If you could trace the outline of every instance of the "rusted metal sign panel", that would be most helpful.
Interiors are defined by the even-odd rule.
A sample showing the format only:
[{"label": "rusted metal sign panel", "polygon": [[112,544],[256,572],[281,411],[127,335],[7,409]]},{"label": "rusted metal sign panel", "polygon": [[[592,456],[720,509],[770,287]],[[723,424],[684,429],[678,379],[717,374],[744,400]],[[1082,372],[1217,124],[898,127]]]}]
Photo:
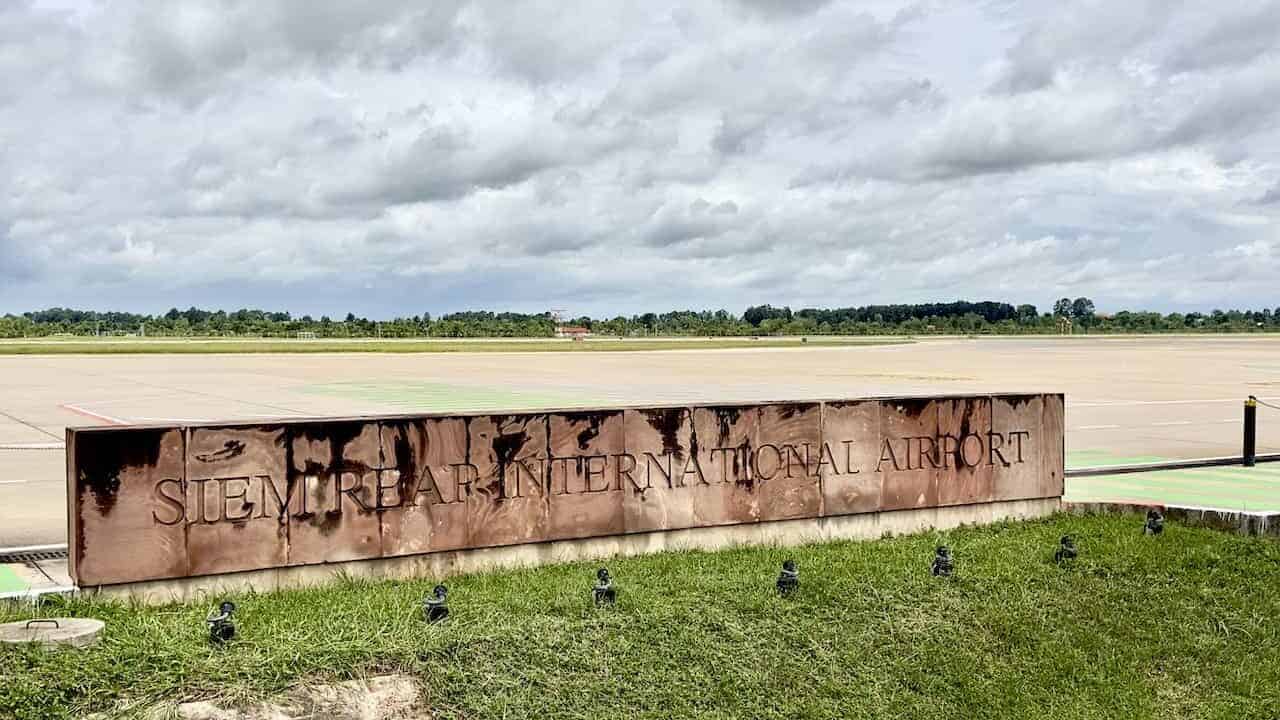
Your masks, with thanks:
[{"label": "rusted metal sign panel", "polygon": [[78,585],[87,586],[619,534],[1061,496],[1063,485],[1063,398],[1060,394],[917,398],[563,411],[501,415],[427,415],[244,424],[69,429],[67,435],[71,568]]}]

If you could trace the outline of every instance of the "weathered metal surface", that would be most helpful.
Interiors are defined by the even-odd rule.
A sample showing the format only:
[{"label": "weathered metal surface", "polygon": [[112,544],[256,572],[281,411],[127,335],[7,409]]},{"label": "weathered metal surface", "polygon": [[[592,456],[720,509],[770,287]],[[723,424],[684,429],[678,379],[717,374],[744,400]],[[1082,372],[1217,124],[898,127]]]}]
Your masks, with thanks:
[{"label": "weathered metal surface", "polygon": [[73,577],[84,586],[632,533],[1061,496],[1063,472],[1061,395],[984,396],[907,398],[716,406],[583,410],[501,415],[440,416],[434,415],[146,428],[86,428],[67,431]]},{"label": "weathered metal surface", "polygon": [[1061,497],[1064,493],[1065,471],[1065,400],[1062,395],[1046,395],[1042,397],[1043,408],[1040,432],[1036,439],[1040,444],[1039,455],[1041,460],[1040,487],[1041,495]]},{"label": "weathered metal surface", "polygon": [[[468,548],[467,485],[460,485],[458,479],[469,481],[470,473],[457,471],[453,464],[465,460],[469,440],[468,421],[462,418],[428,418],[381,422],[381,451],[384,463],[392,466],[380,475],[380,494],[377,498],[381,516],[382,556],[390,557]],[[394,513],[386,508],[398,508]]]},{"label": "weathered metal surface", "polygon": [[830,463],[823,463],[820,469],[824,515],[859,514],[881,510],[882,475],[874,470],[881,452],[880,431],[880,417],[882,402],[875,400],[858,400],[854,401],[824,403],[822,410],[823,449],[829,457]]},{"label": "weathered metal surface", "polygon": [[[767,478],[756,462],[748,463],[754,471],[753,483],[758,505],[758,518],[765,521],[819,517],[822,511],[821,469],[825,466],[835,467],[834,454],[822,445],[822,406],[817,403],[762,405],[758,410],[760,421],[759,436],[754,447],[762,449],[770,438],[787,438],[783,448],[784,460],[781,469]],[[788,473],[787,461],[794,461]]]},{"label": "weathered metal surface", "polygon": [[992,429],[992,402],[989,397],[948,399],[939,403],[939,439],[938,444],[939,462],[943,466],[938,480],[938,503],[942,506],[988,502],[993,499],[993,484],[994,470],[989,453],[983,455],[984,439]]},{"label": "weathered metal surface", "polygon": [[280,428],[201,427],[188,429],[185,463],[184,520],[186,528],[186,550],[191,575],[210,574],[289,565],[289,521],[276,495],[284,496],[287,477],[283,447],[285,431]]},{"label": "weathered metal surface", "polygon": [[881,509],[892,510],[934,507],[938,505],[939,434],[938,414],[941,401],[925,398],[904,398],[883,403],[881,408],[880,453],[874,469],[882,478]]},{"label": "weathered metal surface", "polygon": [[695,514],[695,507],[682,490],[686,469],[690,464],[693,433],[692,411],[688,408],[660,408],[656,409],[629,409],[624,411],[624,448],[627,456],[619,460],[619,466],[630,466],[628,459],[634,460],[635,468],[625,475],[626,481],[622,491],[624,526],[625,532],[638,532],[697,526],[699,522]]},{"label": "weathered metal surface", "polygon": [[177,428],[160,429],[123,429],[110,432],[68,432],[69,474],[70,559],[73,578],[95,584],[120,578],[128,581],[180,577],[190,574],[187,542],[185,454],[185,431]]},{"label": "weathered metal surface", "polygon": [[627,481],[619,471],[627,466],[620,463],[624,450],[624,416],[622,411],[599,411],[548,415],[549,461],[546,471],[549,482],[548,523],[544,539],[558,539],[619,534],[625,531],[622,487]]},{"label": "weathered metal surface", "polygon": [[1011,500],[1044,497],[1043,490],[1049,483],[1040,479],[1044,470],[1042,453],[1048,448],[1060,445],[1061,432],[1051,440],[1043,435],[1044,395],[1012,395],[992,398],[992,431],[987,434],[986,451],[984,461],[993,473],[993,500]]}]

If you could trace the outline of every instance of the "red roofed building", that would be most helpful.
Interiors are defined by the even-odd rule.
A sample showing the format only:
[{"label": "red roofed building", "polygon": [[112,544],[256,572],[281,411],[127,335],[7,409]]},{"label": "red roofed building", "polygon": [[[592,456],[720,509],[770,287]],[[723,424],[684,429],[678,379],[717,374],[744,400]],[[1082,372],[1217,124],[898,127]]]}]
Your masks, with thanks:
[{"label": "red roofed building", "polygon": [[579,326],[563,326],[556,326],[555,336],[559,338],[566,338],[581,339],[590,336],[591,332],[588,328]]}]

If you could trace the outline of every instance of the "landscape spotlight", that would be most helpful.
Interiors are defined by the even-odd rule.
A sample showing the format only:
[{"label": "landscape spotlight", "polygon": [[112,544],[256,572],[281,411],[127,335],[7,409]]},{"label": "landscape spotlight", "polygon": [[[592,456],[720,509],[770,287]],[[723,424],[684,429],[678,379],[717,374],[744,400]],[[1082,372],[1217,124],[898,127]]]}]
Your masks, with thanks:
[{"label": "landscape spotlight", "polygon": [[785,597],[790,595],[798,589],[799,585],[799,575],[797,566],[795,560],[789,559],[782,564],[782,568],[776,582],[776,587],[778,594]]},{"label": "landscape spotlight", "polygon": [[236,630],[231,618],[235,610],[235,604],[229,601],[223,601],[215,611],[211,612],[206,621],[209,627],[209,639],[212,644],[223,644],[232,640],[235,636]]},{"label": "landscape spotlight", "polygon": [[1153,509],[1148,511],[1144,528],[1144,535],[1158,535],[1162,533],[1164,529],[1164,519],[1162,515],[1159,511]]},{"label": "landscape spotlight", "polygon": [[592,592],[594,601],[597,606],[604,605],[612,605],[615,603],[617,592],[613,585],[609,571],[605,568],[600,568],[596,574],[597,581],[593,587]]},{"label": "landscape spotlight", "polygon": [[1078,555],[1078,550],[1074,540],[1070,535],[1063,535],[1060,540],[1060,544],[1054,556],[1055,562],[1060,564],[1066,561],[1075,559]]},{"label": "landscape spotlight", "polygon": [[931,567],[932,574],[936,577],[951,577],[954,571],[954,560],[949,547],[945,545],[939,545],[936,549],[934,558]]},{"label": "landscape spotlight", "polygon": [[424,607],[423,611],[425,620],[430,623],[436,623],[444,621],[449,616],[449,610],[447,606],[447,587],[441,584],[434,586],[433,593],[424,600]]}]

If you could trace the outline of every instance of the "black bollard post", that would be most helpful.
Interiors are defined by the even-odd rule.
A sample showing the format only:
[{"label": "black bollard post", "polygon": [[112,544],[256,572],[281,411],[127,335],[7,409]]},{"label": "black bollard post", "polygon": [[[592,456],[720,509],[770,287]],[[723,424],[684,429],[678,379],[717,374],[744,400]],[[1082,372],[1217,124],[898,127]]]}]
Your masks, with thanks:
[{"label": "black bollard post", "polygon": [[1256,458],[1256,427],[1257,401],[1256,397],[1251,395],[1244,403],[1244,422],[1243,455],[1242,464],[1246,467],[1254,467]]}]

